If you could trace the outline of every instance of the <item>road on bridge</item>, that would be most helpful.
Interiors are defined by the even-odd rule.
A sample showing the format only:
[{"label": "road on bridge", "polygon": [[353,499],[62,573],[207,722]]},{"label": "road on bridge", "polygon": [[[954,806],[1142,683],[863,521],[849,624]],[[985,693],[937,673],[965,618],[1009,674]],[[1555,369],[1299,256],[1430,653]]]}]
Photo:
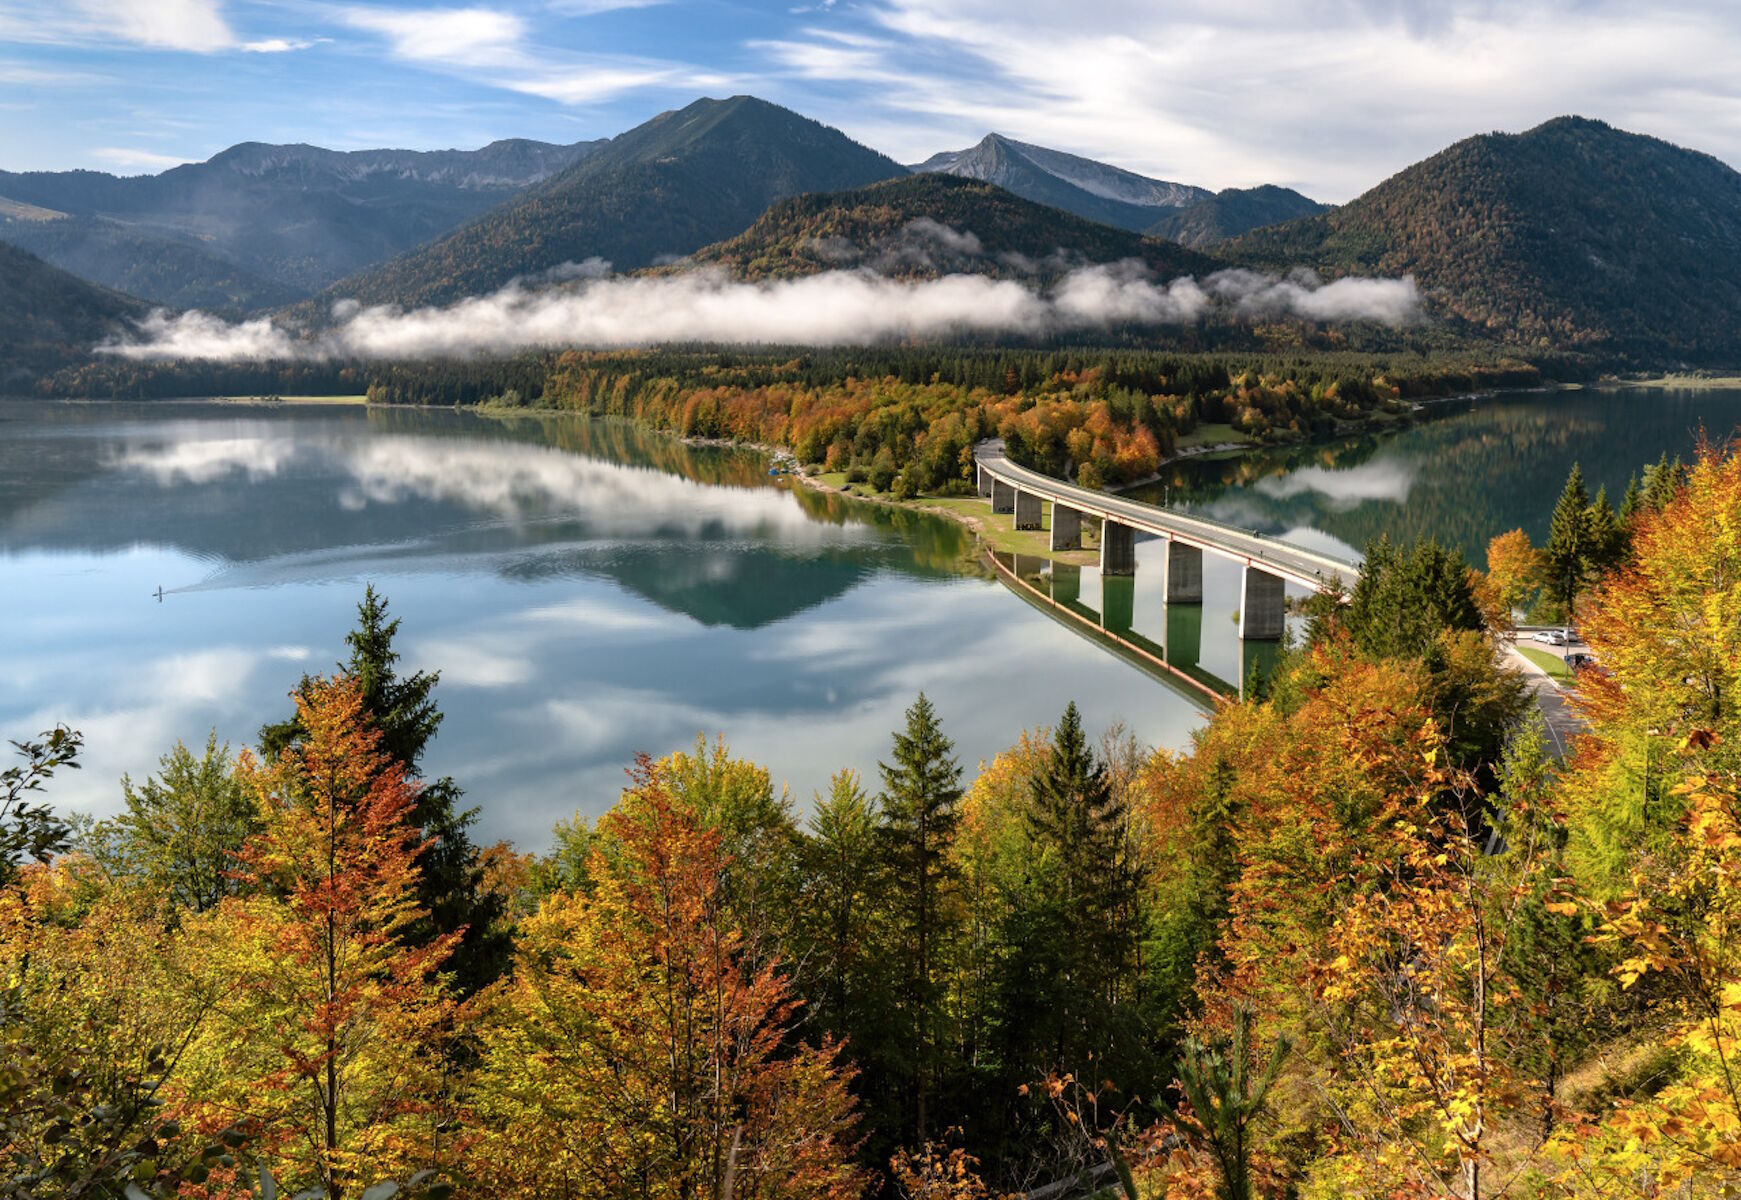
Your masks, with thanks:
[{"label": "road on bridge", "polygon": [[1079,487],[1022,467],[1007,458],[1001,438],[975,446],[976,461],[990,476],[1014,487],[1090,515],[1153,534],[1176,538],[1182,542],[1259,568],[1315,589],[1326,589],[1337,579],[1348,589],[1359,579],[1360,565],[1248,530]]}]

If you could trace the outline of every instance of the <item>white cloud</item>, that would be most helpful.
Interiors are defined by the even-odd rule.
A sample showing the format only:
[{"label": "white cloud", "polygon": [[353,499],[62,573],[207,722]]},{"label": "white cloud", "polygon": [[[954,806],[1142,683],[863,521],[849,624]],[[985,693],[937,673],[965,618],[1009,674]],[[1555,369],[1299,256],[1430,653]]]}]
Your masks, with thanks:
[{"label": "white cloud", "polygon": [[[534,31],[523,17],[505,10],[480,7],[441,9],[396,9],[355,5],[341,11],[341,19],[351,27],[385,36],[393,56],[411,63],[451,73],[473,82],[571,105],[593,104],[629,92],[656,87],[704,89],[730,80],[729,76],[675,63],[623,55],[586,55],[572,53],[534,36]],[[642,3],[594,5],[586,11],[599,12],[608,7],[642,7]]]},{"label": "white cloud", "polygon": [[343,21],[356,28],[385,35],[395,56],[416,62],[473,67],[497,67],[520,63],[527,29],[523,18],[502,10],[475,8],[406,10],[381,8],[351,8],[344,11]]},{"label": "white cloud", "polygon": [[210,53],[234,46],[237,40],[225,18],[219,0],[78,0],[77,8],[117,37],[149,47]]},{"label": "white cloud", "polygon": [[1133,323],[1150,325],[1188,323],[1220,309],[1239,315],[1294,315],[1323,320],[1371,319],[1399,325],[1416,317],[1421,300],[1413,280],[1341,280],[1325,287],[1242,272],[1222,272],[1199,284],[1188,278],[1160,284],[1131,263],[1079,268],[1046,294],[1024,283],[959,273],[921,281],[899,281],[864,271],[837,271],[769,283],[734,283],[722,271],[704,270],[659,277],[614,277],[554,290],[528,291],[515,285],[444,308],[405,312],[389,307],[335,309],[340,323],[318,335],[300,340],[265,317],[233,325],[198,311],[173,317],[159,309],[139,324],[143,336],[102,345],[98,350],[125,358],[219,360],[347,358],[421,358],[506,352],[535,347],[631,347],[673,342],[806,345],[871,344],[897,338],[935,338],[964,333],[1032,335]]},{"label": "white cloud", "polygon": [[245,53],[276,54],[297,51],[309,48],[324,39],[299,39],[270,38],[261,40],[245,42],[241,48]]},{"label": "white cloud", "polygon": [[1469,134],[1496,129],[1520,130],[1569,111],[1597,117],[1741,161],[1741,81],[1727,65],[1741,52],[1741,9],[1725,0],[1680,0],[1646,7],[1615,0],[1448,0],[1248,0],[1233,4],[1194,0],[1159,5],[1143,0],[1061,5],[1045,0],[875,0],[863,8],[870,36],[843,53],[840,41],[810,27],[766,46],[775,65],[808,88],[828,79],[837,86],[812,112],[908,162],[971,143],[989,130],[1095,157],[1151,176],[1216,187],[1275,181],[1332,201],[1348,199],[1396,170]]}]

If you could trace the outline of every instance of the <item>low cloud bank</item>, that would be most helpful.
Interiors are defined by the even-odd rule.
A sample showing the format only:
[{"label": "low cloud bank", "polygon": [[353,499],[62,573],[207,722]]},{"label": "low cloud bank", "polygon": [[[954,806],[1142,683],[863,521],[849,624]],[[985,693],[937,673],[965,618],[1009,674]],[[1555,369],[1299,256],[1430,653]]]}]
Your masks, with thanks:
[{"label": "low cloud bank", "polygon": [[602,265],[592,262],[546,274],[571,281],[560,287],[534,290],[516,282],[490,295],[412,312],[340,302],[332,327],[304,336],[264,318],[233,323],[196,311],[171,316],[159,310],[139,323],[137,334],[99,346],[97,351],[135,360],[250,360],[409,359],[500,354],[535,348],[630,348],[664,343],[862,345],[900,339],[935,339],[964,334],[1034,336],[1130,325],[1184,325],[1218,313],[1244,319],[1295,317],[1324,321],[1372,320],[1396,327],[1419,318],[1421,299],[1414,279],[1342,279],[1325,285],[1304,272],[1283,278],[1242,270],[1158,282],[1137,262],[1076,268],[1045,291],[1027,283],[964,273],[917,281],[894,280],[868,271],[842,270],[769,283],[736,282],[715,269],[652,277],[598,276]]}]

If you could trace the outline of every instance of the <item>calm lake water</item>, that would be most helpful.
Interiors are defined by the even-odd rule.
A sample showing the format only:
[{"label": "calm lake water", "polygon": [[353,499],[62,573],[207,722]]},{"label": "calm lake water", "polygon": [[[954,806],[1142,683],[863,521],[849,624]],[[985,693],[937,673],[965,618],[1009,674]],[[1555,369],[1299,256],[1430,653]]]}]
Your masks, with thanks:
[{"label": "calm lake water", "polygon": [[[0,401],[0,736],[18,739],[62,720],[86,732],[86,769],[55,780],[50,799],[102,815],[118,807],[120,774],[145,775],[177,738],[196,743],[212,728],[238,747],[287,710],[286,694],[304,671],[327,671],[340,656],[365,581],[378,584],[400,618],[405,667],[439,669],[446,720],[427,767],[456,777],[480,811],[480,835],[541,848],[554,819],[608,808],[636,751],[662,754],[723,731],[735,752],[765,763],[801,804],[843,765],[876,782],[876,763],[917,691],[932,695],[968,769],[1077,700],[1095,730],[1122,720],[1144,743],[1182,748],[1202,718],[1194,702],[1030,605],[973,565],[971,538],[949,522],[775,486],[754,454],[690,448],[616,424],[561,418],[502,421],[461,413],[309,406],[44,404]],[[1488,536],[1521,525],[1539,539],[1571,461],[1618,498],[1628,476],[1663,451],[1690,455],[1700,425],[1719,435],[1741,422],[1741,392],[1598,391],[1457,402],[1400,434],[1177,468],[1169,497],[1247,526],[1350,553],[1379,532],[1447,539],[1479,558]],[[1190,631],[1203,672],[1237,682],[1244,664],[1234,629],[1238,572],[1210,558],[1202,614]],[[1155,543],[1140,546],[1136,586],[1112,602],[1140,636],[1163,640]],[[1090,611],[1107,600],[1092,569],[1072,585]]]},{"label": "calm lake water", "polygon": [[86,733],[86,769],[55,780],[50,799],[103,815],[117,808],[121,773],[142,777],[177,739],[201,741],[210,727],[239,747],[288,709],[286,694],[303,672],[332,668],[366,580],[389,596],[407,668],[439,669],[445,721],[426,766],[453,775],[480,809],[480,834],[540,848],[556,818],[609,808],[637,751],[661,755],[722,731],[735,752],[765,763],[802,804],[840,767],[858,768],[871,784],[904,709],[922,688],[934,699],[968,769],[1078,700],[1092,729],[1123,719],[1143,742],[1181,747],[1201,718],[1193,703],[1038,612],[971,567],[971,538],[951,522],[775,486],[754,454],[694,449],[617,424],[565,419],[501,421],[459,413],[310,406],[43,404],[0,402],[0,737],[20,738],[62,720]]},{"label": "calm lake water", "polygon": [[1522,527],[1539,546],[1546,538],[1551,511],[1573,462],[1580,464],[1591,492],[1604,485],[1617,508],[1630,478],[1665,453],[1691,459],[1702,428],[1713,440],[1725,440],[1741,425],[1741,391],[1726,389],[1675,390],[1625,388],[1504,395],[1430,405],[1423,421],[1396,434],[1359,436],[1325,444],[1261,452],[1232,460],[1183,462],[1170,469],[1164,482],[1131,492],[1132,497],[1160,503],[1163,497],[1216,518],[1353,557],[1382,532],[1401,542],[1431,536],[1463,550],[1473,565],[1484,567],[1486,542],[1498,533]]}]

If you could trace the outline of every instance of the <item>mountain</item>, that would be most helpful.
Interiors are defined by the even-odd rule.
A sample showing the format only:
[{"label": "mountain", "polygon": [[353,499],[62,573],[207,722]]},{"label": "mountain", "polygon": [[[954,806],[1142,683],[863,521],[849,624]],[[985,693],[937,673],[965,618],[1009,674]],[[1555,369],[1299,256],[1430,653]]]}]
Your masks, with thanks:
[{"label": "mountain", "polygon": [[1271,184],[1247,189],[1228,189],[1164,217],[1145,231],[1150,235],[1165,238],[1198,249],[1203,249],[1252,230],[1323,212],[1329,208],[1296,191]]},{"label": "mountain", "polygon": [[1081,157],[1016,141],[992,132],[970,149],[941,153],[913,167],[914,172],[945,174],[990,182],[1031,201],[1061,209],[1092,220],[1138,232],[1145,231],[1170,212],[1211,197],[1209,191],[1187,185],[1156,180]]},{"label": "mountain", "polygon": [[755,279],[805,275],[842,267],[868,267],[898,277],[927,277],[954,272],[1047,278],[1084,263],[1141,259],[1166,277],[1210,271],[1222,264],[1177,244],[1135,234],[1030,201],[985,181],[924,173],[844,192],[800,195],[777,202],[742,234],[697,252],[694,260],[724,266],[739,276]]},{"label": "mountain", "polygon": [[[575,166],[440,240],[345,280],[328,290],[324,299],[354,298],[367,304],[433,305],[495,290],[513,279],[596,258],[622,271],[651,265],[664,258],[682,256],[743,230],[775,200],[798,193],[841,190],[905,174],[905,168],[824,125],[754,97],[740,96],[725,100],[705,99],[661,115],[619,136]],[[301,315],[318,316],[313,305],[304,305]]]},{"label": "mountain", "polygon": [[12,246],[0,242],[0,395],[23,383],[36,370],[90,358],[91,347],[119,329],[124,321],[146,315],[147,304],[82,280]]},{"label": "mountain", "polygon": [[0,173],[0,237],[78,275],[171,306],[258,308],[288,303],[356,270],[435,237],[579,161],[603,143],[583,142],[565,146],[515,139],[471,151],[329,150],[310,146],[243,143],[203,163],[187,164],[153,176],[121,177],[92,171]]},{"label": "mountain", "polygon": [[1217,248],[1228,256],[1258,266],[1312,265],[1324,272],[1415,276],[1440,311],[1490,336],[1517,343],[1577,347],[1644,357],[1733,362],[1741,349],[1741,174],[1708,155],[1582,118],[1564,116],[1521,134],[1488,134],[1467,139],[1403,171],[1341,208],[1242,236]]}]

